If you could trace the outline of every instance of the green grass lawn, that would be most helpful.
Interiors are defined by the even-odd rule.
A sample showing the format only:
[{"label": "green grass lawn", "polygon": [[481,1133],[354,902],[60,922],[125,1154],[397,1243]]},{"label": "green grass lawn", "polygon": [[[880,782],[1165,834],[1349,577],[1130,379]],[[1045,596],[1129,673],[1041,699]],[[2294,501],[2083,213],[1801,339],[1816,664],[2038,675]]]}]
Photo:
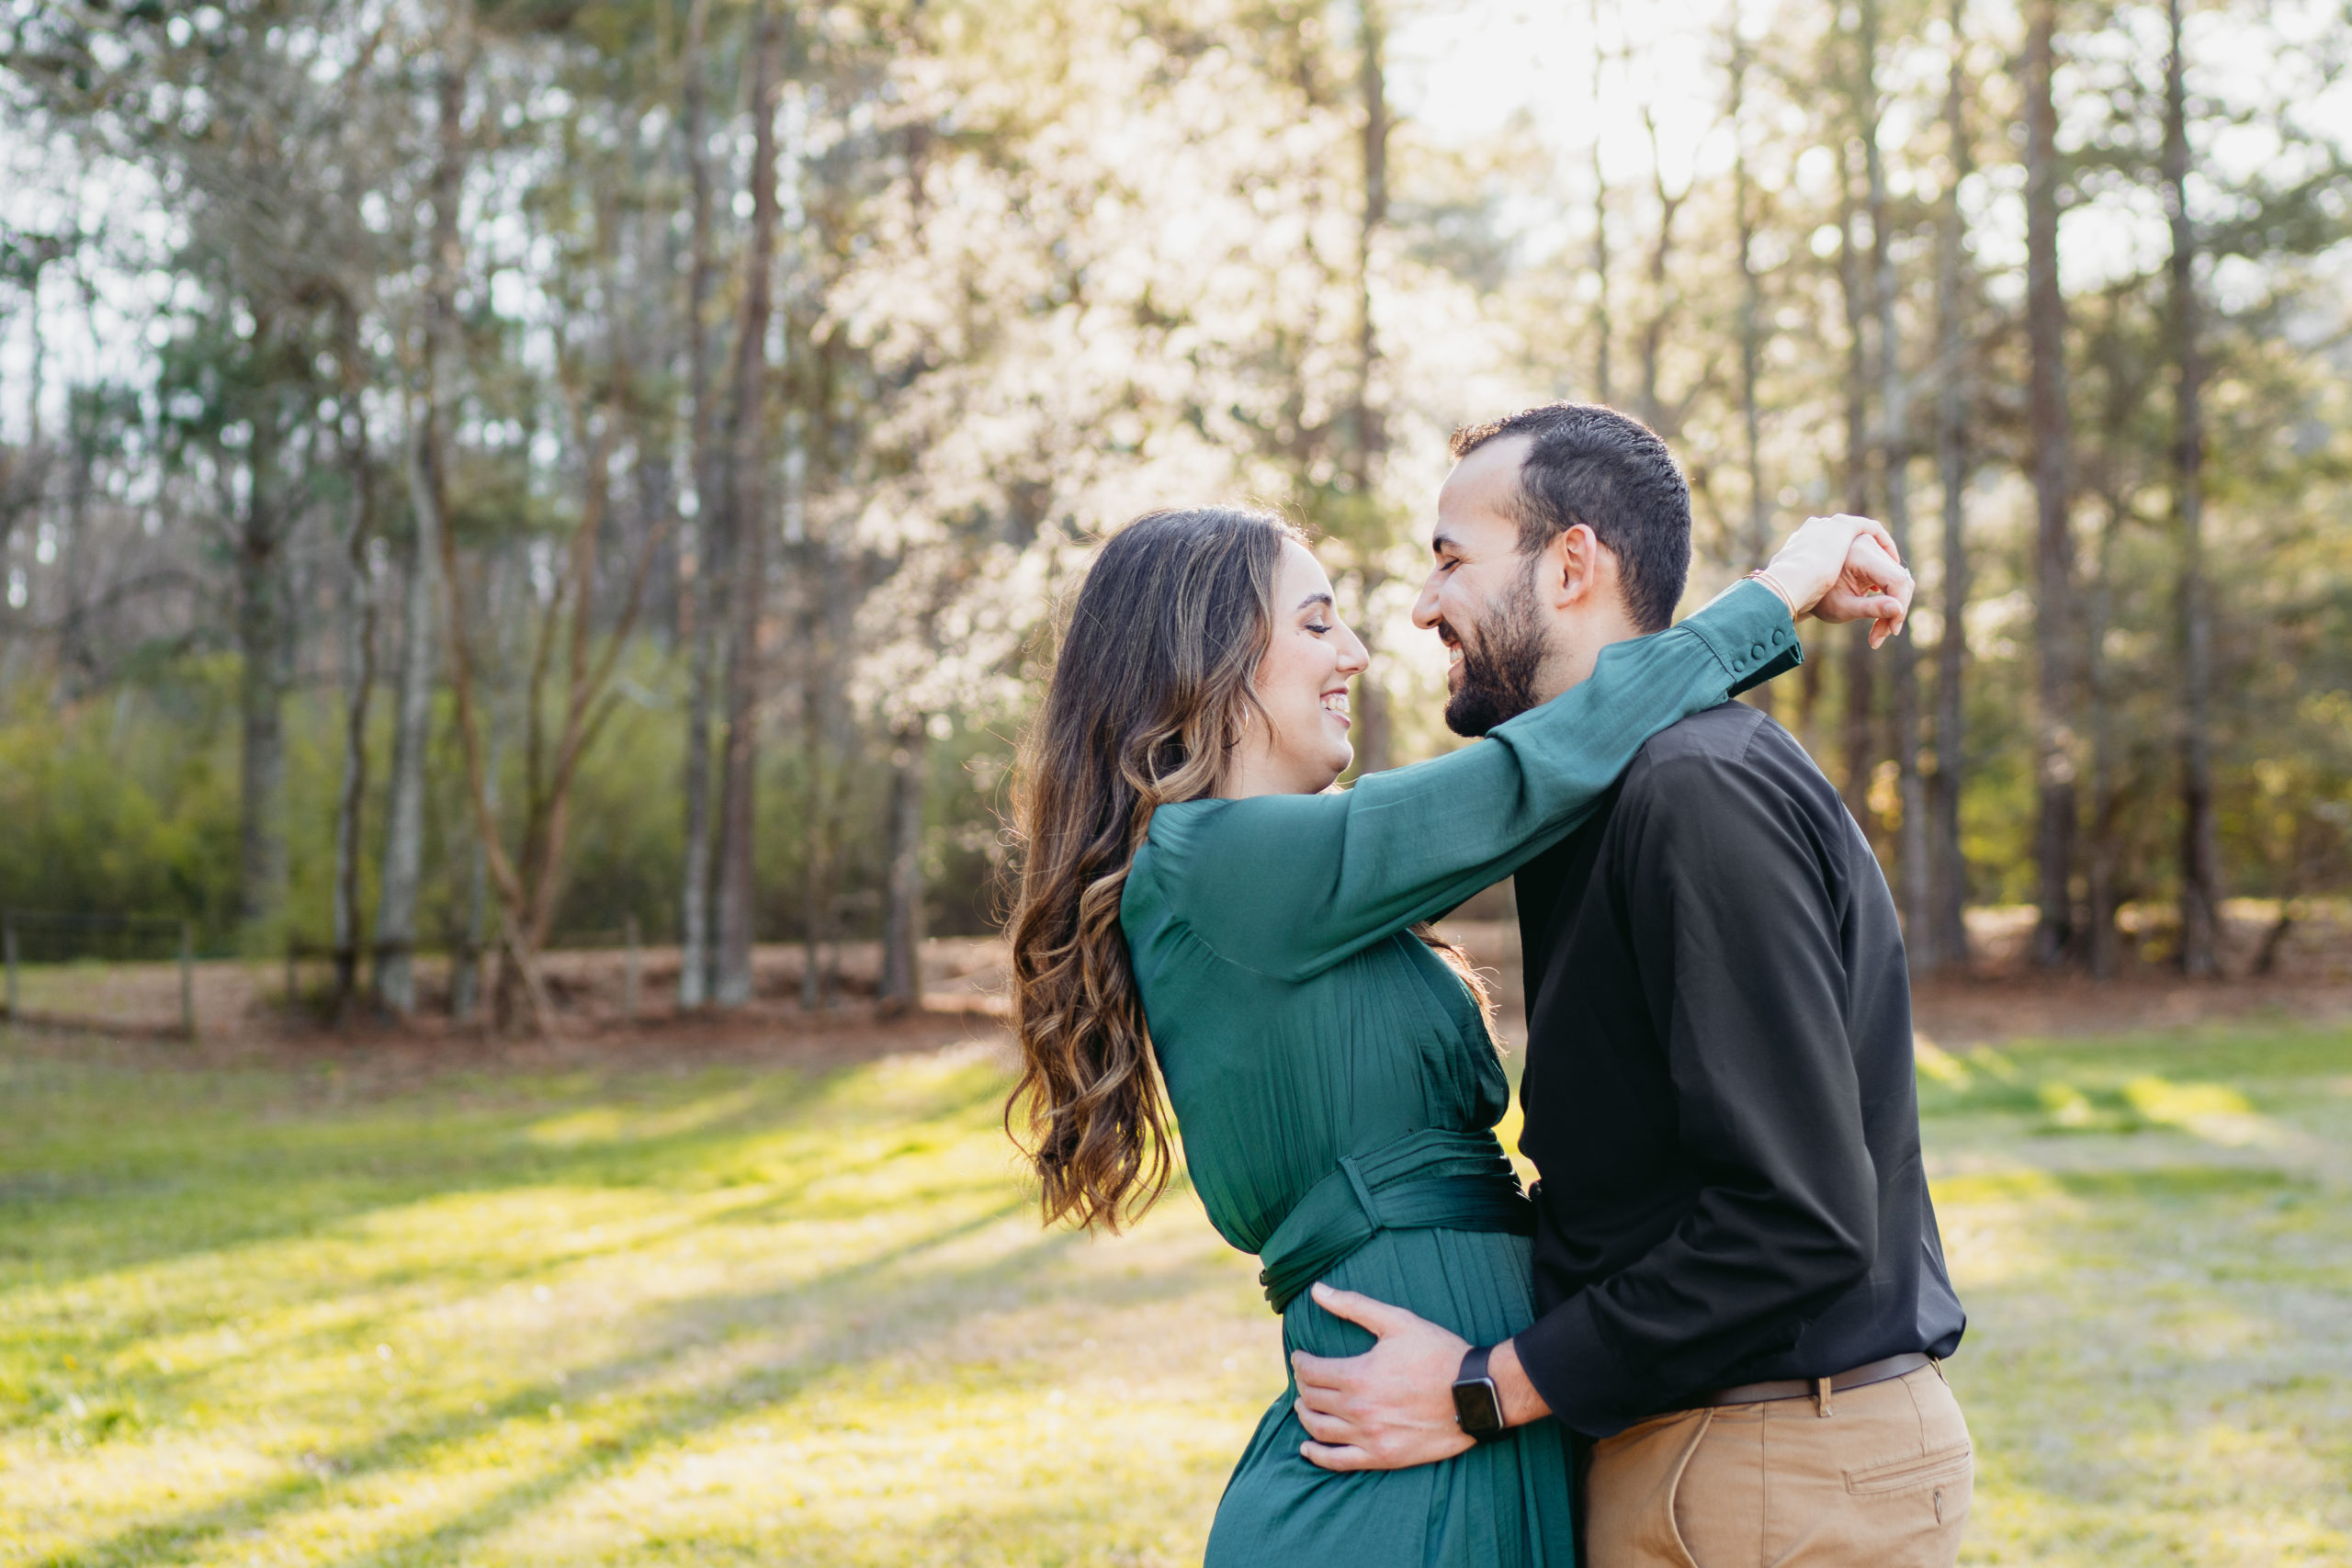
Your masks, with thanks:
[{"label": "green grass lawn", "polygon": [[[820,1072],[737,1065],[383,1074],[359,1064],[191,1068],[170,1047],[0,1036],[0,1563],[1179,1563],[1195,1560],[1226,1468],[1282,1379],[1277,1335],[1245,1260],[1222,1248],[1182,1191],[1135,1234],[1109,1242],[1039,1233],[996,1125],[1003,1073],[979,1048]],[[2027,1047],[1928,1066],[1928,1136],[1951,1253],[1975,1324],[1953,1371],[1982,1449],[1972,1562],[2256,1563],[2352,1561],[2352,1035],[2275,1031]]]}]

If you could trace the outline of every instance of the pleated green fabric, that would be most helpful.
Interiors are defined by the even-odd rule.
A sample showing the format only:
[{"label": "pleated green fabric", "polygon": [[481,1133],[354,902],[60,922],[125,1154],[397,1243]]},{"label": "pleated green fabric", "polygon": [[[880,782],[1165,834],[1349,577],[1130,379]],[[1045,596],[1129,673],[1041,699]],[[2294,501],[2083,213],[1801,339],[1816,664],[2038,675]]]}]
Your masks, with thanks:
[{"label": "pleated green fabric", "polygon": [[[1605,649],[1592,679],[1471,746],[1424,764],[1372,776],[1347,793],[1183,803],[1159,810],[1125,885],[1121,917],[1193,1180],[1214,1225],[1237,1248],[1263,1257],[1289,1348],[1336,1357],[1367,1349],[1371,1336],[1318,1308],[1303,1290],[1313,1277],[1403,1306],[1479,1344],[1505,1339],[1532,1320],[1530,1247],[1493,1178],[1509,1086],[1467,988],[1408,929],[1508,874],[1580,824],[1649,735],[1801,657],[1779,597],[1752,582],[1737,588],[1673,630]],[[1444,1462],[1391,1473],[1328,1473],[1303,1459],[1292,1386],[1266,1412],[1227,1485],[1206,1551],[1210,1567],[1564,1568],[1574,1561],[1566,1434],[1546,1421]]]}]

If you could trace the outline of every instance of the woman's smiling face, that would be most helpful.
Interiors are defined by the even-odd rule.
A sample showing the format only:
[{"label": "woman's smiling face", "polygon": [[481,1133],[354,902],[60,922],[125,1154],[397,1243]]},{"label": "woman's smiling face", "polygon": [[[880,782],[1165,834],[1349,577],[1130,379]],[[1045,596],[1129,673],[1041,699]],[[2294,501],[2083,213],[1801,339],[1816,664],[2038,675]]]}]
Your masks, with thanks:
[{"label": "woman's smiling face", "polygon": [[1328,788],[1351,762],[1349,682],[1369,664],[1365,647],[1337,617],[1329,580],[1311,552],[1295,541],[1285,541],[1275,598],[1272,635],[1251,686],[1263,715],[1254,713],[1220,793],[1229,798],[1272,793],[1313,794]]}]

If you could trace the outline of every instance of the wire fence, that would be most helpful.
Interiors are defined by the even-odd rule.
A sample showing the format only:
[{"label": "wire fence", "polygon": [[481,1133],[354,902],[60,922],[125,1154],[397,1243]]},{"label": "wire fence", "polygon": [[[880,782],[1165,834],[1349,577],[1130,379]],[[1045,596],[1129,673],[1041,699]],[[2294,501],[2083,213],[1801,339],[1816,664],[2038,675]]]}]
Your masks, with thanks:
[{"label": "wire fence", "polygon": [[[366,945],[349,949],[289,932],[262,953],[209,952],[199,974],[195,921],[164,915],[0,908],[0,958],[6,958],[0,1022],[190,1039],[198,1037],[199,1006],[216,1028],[242,1018],[256,1004],[340,1021],[348,1004],[372,997],[370,968],[381,954]],[[587,953],[610,953],[618,963],[584,969],[576,962],[558,968],[553,987],[561,1008],[631,1021],[666,1011],[680,957],[666,942],[650,953],[643,926],[632,914],[613,928],[567,930],[542,955],[548,961]],[[772,1000],[797,993],[801,1010],[831,1011],[846,1000],[874,995],[879,971],[867,929],[878,929],[882,911],[877,892],[840,893],[825,902],[817,928],[791,942],[798,960],[778,974],[772,954],[761,993]],[[445,945],[415,948],[413,956],[435,958],[433,1007],[461,1021],[474,1015],[500,968],[498,942],[458,936]],[[282,963],[282,990],[270,972]]]},{"label": "wire fence", "polygon": [[37,1008],[26,1005],[26,967],[96,960],[116,963],[177,963],[177,1018],[174,1024],[153,1019],[142,1021],[154,1032],[196,1038],[195,927],[191,920],[161,916],[9,909],[0,909],[0,958],[4,958],[6,1018],[9,1022],[112,1028],[137,1027],[141,1021],[74,1007]]}]

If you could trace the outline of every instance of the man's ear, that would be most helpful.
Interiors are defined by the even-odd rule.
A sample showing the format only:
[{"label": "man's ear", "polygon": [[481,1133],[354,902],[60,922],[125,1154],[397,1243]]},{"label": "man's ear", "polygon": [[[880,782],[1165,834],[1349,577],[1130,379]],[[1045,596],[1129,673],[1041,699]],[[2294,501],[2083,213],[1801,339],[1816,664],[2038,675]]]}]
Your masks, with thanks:
[{"label": "man's ear", "polygon": [[1607,555],[1590,526],[1579,523],[1553,536],[1545,546],[1536,579],[1540,600],[1555,610],[1568,610],[1585,602],[1597,590],[1604,587],[1609,565]]}]

